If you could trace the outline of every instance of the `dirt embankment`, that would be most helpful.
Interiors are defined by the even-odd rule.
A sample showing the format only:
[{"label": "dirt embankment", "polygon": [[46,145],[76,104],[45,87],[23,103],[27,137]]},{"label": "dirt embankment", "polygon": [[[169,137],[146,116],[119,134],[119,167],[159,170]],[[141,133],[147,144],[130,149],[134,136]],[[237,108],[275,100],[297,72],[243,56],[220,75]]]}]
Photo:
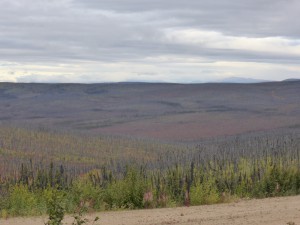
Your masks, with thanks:
[{"label": "dirt embankment", "polygon": [[[98,213],[87,216],[93,218],[96,216],[100,216],[99,225],[200,225],[286,225],[290,224],[300,225],[300,196],[296,196],[294,197],[272,198],[269,199],[242,201],[234,203],[214,205],[204,206],[188,207],[164,209],[142,210]],[[47,218],[37,217],[39,218],[14,218],[7,220],[0,220],[0,225],[43,225]],[[71,223],[71,218],[67,218],[65,222]]]}]

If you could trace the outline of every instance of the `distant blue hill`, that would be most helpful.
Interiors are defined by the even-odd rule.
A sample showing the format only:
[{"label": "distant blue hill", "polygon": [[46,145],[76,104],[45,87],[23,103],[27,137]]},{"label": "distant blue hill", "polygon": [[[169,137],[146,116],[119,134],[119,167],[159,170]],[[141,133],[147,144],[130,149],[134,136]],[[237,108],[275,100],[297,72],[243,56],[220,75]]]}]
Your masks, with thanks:
[{"label": "distant blue hill", "polygon": [[259,79],[248,78],[238,77],[231,77],[223,79],[215,82],[220,83],[258,83],[269,82],[271,81]]},{"label": "distant blue hill", "polygon": [[283,80],[283,82],[287,82],[300,81],[300,79],[296,78],[291,78]]}]

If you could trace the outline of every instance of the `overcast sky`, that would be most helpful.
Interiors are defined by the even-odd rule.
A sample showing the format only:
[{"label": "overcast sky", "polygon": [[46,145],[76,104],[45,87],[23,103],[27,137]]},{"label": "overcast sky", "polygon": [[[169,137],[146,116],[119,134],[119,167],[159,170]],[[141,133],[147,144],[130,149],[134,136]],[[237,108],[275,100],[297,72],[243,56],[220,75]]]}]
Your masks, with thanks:
[{"label": "overcast sky", "polygon": [[243,77],[268,80],[282,80],[288,78],[300,78],[300,0],[294,0],[150,0],[0,0],[0,81],[27,82],[82,82],[86,83],[99,82],[139,81],[158,82],[203,82],[219,80],[229,77]]}]

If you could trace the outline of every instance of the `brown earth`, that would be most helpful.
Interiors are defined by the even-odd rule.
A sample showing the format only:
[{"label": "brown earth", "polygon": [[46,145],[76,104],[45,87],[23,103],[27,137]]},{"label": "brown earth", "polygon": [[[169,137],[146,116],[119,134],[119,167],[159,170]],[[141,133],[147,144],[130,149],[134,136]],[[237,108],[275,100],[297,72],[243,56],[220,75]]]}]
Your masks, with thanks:
[{"label": "brown earth", "polygon": [[[300,196],[292,197],[273,198],[258,200],[245,200],[238,202],[226,204],[212,205],[192,207],[172,208],[162,209],[144,210],[109,212],[105,212],[89,215],[90,219],[99,216],[101,220],[97,221],[99,225],[200,225],[281,225],[300,225]],[[14,218],[7,220],[0,220],[1,225],[43,225],[47,218]],[[67,218],[66,223],[71,224],[71,218]]]}]

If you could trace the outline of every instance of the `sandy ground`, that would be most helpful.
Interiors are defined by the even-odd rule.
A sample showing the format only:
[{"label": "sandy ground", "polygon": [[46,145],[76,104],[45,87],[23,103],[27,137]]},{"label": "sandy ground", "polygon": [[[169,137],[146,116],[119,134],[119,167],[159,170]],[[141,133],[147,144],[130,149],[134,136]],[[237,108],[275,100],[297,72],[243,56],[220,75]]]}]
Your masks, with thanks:
[{"label": "sandy ground", "polygon": [[[102,225],[185,225],[266,225],[300,225],[300,196],[294,197],[272,198],[269,199],[243,201],[232,203],[215,205],[191,207],[174,208],[166,209],[143,210],[110,212],[103,212],[90,215],[87,217],[92,218],[96,216],[101,217],[97,224]],[[1,225],[43,225],[47,218],[38,217],[40,218],[14,218],[7,220],[0,220]],[[66,219],[67,224],[71,224],[71,218]]]}]

